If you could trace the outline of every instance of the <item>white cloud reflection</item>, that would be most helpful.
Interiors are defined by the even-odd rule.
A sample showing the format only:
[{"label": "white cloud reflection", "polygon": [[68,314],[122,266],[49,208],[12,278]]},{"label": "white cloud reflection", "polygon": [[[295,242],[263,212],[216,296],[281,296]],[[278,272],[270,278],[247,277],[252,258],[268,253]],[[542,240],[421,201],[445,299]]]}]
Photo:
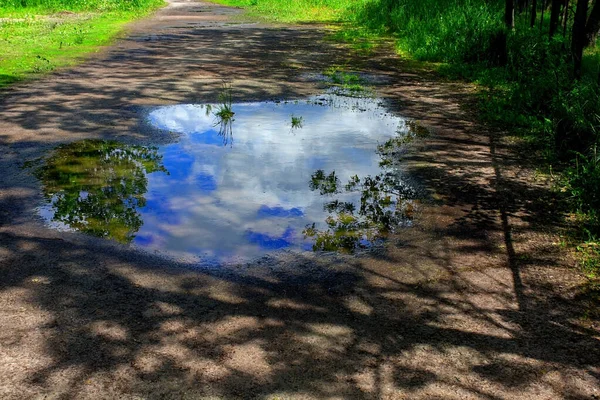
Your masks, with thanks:
[{"label": "white cloud reflection", "polygon": [[[140,246],[181,254],[193,254],[223,260],[233,257],[251,258],[281,248],[298,248],[303,246],[302,231],[307,224],[315,222],[322,224],[327,214],[323,210],[324,197],[308,188],[312,173],[321,168],[328,172],[335,171],[343,184],[353,175],[365,176],[380,173],[376,146],[393,136],[405,124],[402,118],[390,115],[373,99],[349,99],[327,95],[328,106],[315,104],[322,96],[295,103],[256,103],[234,104],[233,146],[224,146],[215,123],[215,116],[200,105],[177,105],[158,108],[150,112],[148,119],[154,127],[182,134],[179,142],[161,148],[165,166],[171,174],[155,173],[148,175],[147,207],[140,209],[144,222],[134,242]],[[303,129],[291,129],[291,115],[303,118]]]}]

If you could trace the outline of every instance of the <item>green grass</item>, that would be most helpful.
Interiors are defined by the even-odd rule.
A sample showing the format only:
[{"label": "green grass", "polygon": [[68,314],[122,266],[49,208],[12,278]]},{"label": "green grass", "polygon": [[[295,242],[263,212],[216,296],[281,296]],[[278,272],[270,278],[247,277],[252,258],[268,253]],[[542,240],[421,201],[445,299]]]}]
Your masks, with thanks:
[{"label": "green grass", "polygon": [[133,11],[138,12],[150,9],[161,3],[154,0],[0,0],[0,9],[4,12],[32,12],[40,14],[62,11],[95,11],[99,12],[116,11]]},{"label": "green grass", "polygon": [[336,36],[340,39],[368,47],[383,35],[391,35],[396,38],[398,50],[419,60],[447,61],[462,57],[475,51],[485,51],[489,44],[489,34],[502,26],[502,11],[501,2],[496,0],[485,2],[478,0],[301,0],[294,1],[281,0],[210,0],[217,3],[246,8],[248,15],[273,21],[298,23],[311,22],[331,22],[346,23]]},{"label": "green grass", "polygon": [[348,10],[362,0],[307,0],[297,1],[275,0],[208,0],[212,2],[237,7],[243,7],[247,9],[250,16],[257,17],[272,21],[298,23],[311,22],[326,22],[341,21],[345,16]]},{"label": "green grass", "polygon": [[304,120],[302,116],[296,116],[292,115],[291,118],[291,125],[292,129],[299,129],[303,127],[303,124]]},{"label": "green grass", "polygon": [[333,66],[324,71],[324,75],[328,77],[330,80],[329,86],[336,92],[342,95],[354,97],[361,97],[369,94],[368,88],[365,81],[358,73],[345,71],[345,68],[337,66]]},{"label": "green grass", "polygon": [[0,87],[63,67],[76,63],[86,55],[111,42],[127,23],[143,16],[162,5],[162,1],[153,0],[142,3],[136,2],[140,7],[133,7],[131,2],[121,2],[118,9],[114,4],[118,2],[106,1],[92,11],[86,11],[83,6],[84,1],[68,3],[31,1],[32,7],[15,7],[12,1],[0,0],[0,47],[3,51],[0,55]]}]

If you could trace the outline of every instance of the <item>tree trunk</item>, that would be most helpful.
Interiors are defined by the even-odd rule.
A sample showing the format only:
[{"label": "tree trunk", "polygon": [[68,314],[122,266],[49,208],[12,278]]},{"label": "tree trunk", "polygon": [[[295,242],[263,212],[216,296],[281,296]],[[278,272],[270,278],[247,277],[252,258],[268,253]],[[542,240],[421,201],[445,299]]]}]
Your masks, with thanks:
[{"label": "tree trunk", "polygon": [[595,1],[586,25],[585,31],[586,33],[586,41],[585,45],[587,46],[595,44],[598,33],[600,30],[600,1]]},{"label": "tree trunk", "polygon": [[563,22],[563,37],[566,37],[567,31],[568,20],[569,14],[569,6],[570,1],[568,0],[566,0],[565,3],[564,13]]},{"label": "tree trunk", "polygon": [[506,26],[510,29],[514,29],[514,0],[505,0],[505,22]]},{"label": "tree trunk", "polygon": [[532,3],[531,11],[531,15],[530,26],[533,28],[535,25],[535,23],[537,15],[537,0],[533,0]]},{"label": "tree trunk", "polygon": [[546,0],[542,0],[542,8],[541,12],[540,27],[540,32],[542,31],[544,22],[544,13],[546,9]]},{"label": "tree trunk", "polygon": [[552,0],[550,22],[549,34],[551,38],[554,34],[555,34],[557,30],[559,25],[560,15],[560,9],[561,5],[563,2],[563,0]]},{"label": "tree trunk", "polygon": [[581,71],[583,51],[586,43],[586,25],[589,0],[577,0],[576,12],[575,13],[572,34],[572,51],[574,62],[574,73],[576,78],[581,78]]}]

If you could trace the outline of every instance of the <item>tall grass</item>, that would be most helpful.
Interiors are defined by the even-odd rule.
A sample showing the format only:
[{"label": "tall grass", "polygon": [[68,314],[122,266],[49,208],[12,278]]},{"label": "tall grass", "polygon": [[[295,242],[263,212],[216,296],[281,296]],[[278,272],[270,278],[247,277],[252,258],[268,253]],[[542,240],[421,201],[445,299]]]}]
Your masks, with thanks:
[{"label": "tall grass", "polygon": [[448,62],[475,60],[488,51],[494,34],[502,27],[502,11],[498,1],[464,0],[369,0],[371,1],[358,2],[354,8],[354,14],[346,17],[356,24],[364,26],[370,29],[394,35],[397,39],[398,49],[417,60]]}]

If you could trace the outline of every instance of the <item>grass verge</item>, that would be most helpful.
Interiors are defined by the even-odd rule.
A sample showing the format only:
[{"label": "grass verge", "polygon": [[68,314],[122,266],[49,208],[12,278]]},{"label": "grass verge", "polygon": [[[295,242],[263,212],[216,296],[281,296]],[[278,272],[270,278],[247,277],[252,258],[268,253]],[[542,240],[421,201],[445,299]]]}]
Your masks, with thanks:
[{"label": "grass verge", "polygon": [[122,30],[127,23],[145,16],[163,5],[162,1],[153,1],[142,9],[128,10],[86,11],[56,11],[52,9],[32,8],[13,9],[0,7],[0,47],[3,51],[0,55],[0,88],[5,86],[49,72],[58,68],[75,64],[86,55],[98,50],[102,46],[110,43]]}]

